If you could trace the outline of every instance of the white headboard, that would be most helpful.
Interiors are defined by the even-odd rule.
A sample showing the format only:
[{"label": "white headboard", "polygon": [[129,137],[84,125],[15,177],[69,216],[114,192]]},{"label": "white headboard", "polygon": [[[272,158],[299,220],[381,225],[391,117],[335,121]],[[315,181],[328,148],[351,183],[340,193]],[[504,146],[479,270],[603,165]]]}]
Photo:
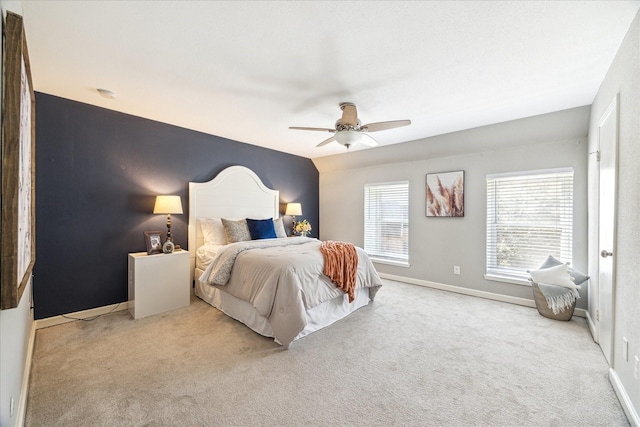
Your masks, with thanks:
[{"label": "white headboard", "polygon": [[225,169],[209,182],[201,183],[189,182],[189,209],[188,246],[191,258],[195,258],[195,253],[198,247],[202,245],[203,241],[197,221],[198,218],[224,218],[233,219],[250,218],[259,219],[279,217],[279,192],[266,187],[253,171],[243,166],[232,166]]}]

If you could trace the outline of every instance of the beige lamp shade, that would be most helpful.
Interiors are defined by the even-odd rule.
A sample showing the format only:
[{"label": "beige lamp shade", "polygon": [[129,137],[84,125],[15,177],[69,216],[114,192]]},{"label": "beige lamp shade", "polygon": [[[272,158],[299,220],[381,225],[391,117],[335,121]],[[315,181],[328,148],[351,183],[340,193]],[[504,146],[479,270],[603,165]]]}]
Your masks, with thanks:
[{"label": "beige lamp shade", "polygon": [[301,203],[288,203],[286,208],[285,215],[292,215],[290,216],[302,215]]},{"label": "beige lamp shade", "polygon": [[156,214],[183,214],[182,204],[180,196],[172,195],[160,195],[156,197],[156,200],[153,213]]},{"label": "beige lamp shade", "polygon": [[[171,214],[183,214],[182,204],[180,196],[172,195],[159,195],[156,198],[153,214],[167,214],[167,242],[169,242],[171,246],[170,252],[172,252],[173,248],[171,232]],[[163,245],[163,251],[165,249]]]}]

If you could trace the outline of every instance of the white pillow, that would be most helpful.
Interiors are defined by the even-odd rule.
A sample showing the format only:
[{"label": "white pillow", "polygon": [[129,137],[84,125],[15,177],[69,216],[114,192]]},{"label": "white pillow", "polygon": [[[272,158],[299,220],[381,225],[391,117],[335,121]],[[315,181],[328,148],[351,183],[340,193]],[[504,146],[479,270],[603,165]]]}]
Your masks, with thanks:
[{"label": "white pillow", "polygon": [[222,222],[220,218],[201,218],[199,219],[205,245],[225,245],[227,242]]},{"label": "white pillow", "polygon": [[274,226],[277,238],[285,238],[287,237],[283,222],[283,218],[279,216],[279,218],[273,220]]},{"label": "white pillow", "polygon": [[561,286],[571,289],[581,289],[581,287],[576,285],[571,279],[568,270],[568,266],[565,264],[561,264],[553,267],[531,271],[530,274],[533,281],[539,284],[547,284]]}]

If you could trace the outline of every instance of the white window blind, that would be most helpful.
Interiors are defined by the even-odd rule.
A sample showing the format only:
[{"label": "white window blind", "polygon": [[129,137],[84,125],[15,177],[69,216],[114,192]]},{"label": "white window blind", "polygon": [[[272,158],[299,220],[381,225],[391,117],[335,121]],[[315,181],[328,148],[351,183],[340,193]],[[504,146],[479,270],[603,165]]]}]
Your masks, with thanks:
[{"label": "white window blind", "polygon": [[364,232],[364,249],[373,260],[385,262],[398,263],[404,265],[408,265],[408,198],[409,182],[392,182],[394,183],[370,184],[365,185]]},{"label": "white window blind", "polygon": [[486,271],[488,275],[506,278],[525,279],[529,277],[527,270],[537,269],[549,254],[564,262],[572,262],[573,206],[573,168],[568,168],[507,174],[487,175],[487,226]]}]

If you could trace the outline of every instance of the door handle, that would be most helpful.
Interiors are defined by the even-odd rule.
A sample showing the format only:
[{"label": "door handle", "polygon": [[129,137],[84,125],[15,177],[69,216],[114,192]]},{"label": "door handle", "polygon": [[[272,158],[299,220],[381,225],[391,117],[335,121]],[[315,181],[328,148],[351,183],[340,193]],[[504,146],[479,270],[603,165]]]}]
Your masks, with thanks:
[{"label": "door handle", "polygon": [[613,253],[608,251],[604,249],[603,249],[600,254],[602,258],[606,258],[607,257],[613,256]]}]

